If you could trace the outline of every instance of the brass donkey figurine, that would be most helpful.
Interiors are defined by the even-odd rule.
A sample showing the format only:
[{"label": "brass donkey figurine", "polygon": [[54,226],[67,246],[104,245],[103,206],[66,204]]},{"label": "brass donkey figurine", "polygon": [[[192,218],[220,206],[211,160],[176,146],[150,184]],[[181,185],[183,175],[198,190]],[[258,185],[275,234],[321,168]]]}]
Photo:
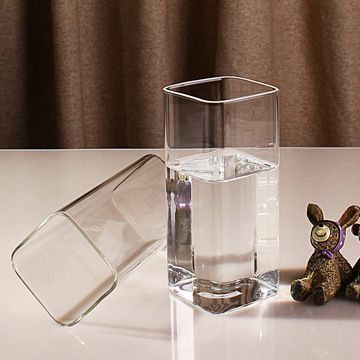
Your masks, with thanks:
[{"label": "brass donkey figurine", "polygon": [[354,224],[360,218],[360,208],[354,205],[349,207],[343,214],[338,221],[324,220],[323,212],[318,205],[313,204],[309,204],[307,208],[307,215],[313,226],[311,232],[310,241],[315,250],[308,262],[305,273],[301,279],[294,280],[291,285],[291,294],[293,298],[298,301],[304,301],[312,294],[314,303],[320,305],[324,304],[335,297],[343,286],[344,289],[353,279],[353,274],[352,267],[339,251],[343,247],[346,235],[346,228]]}]

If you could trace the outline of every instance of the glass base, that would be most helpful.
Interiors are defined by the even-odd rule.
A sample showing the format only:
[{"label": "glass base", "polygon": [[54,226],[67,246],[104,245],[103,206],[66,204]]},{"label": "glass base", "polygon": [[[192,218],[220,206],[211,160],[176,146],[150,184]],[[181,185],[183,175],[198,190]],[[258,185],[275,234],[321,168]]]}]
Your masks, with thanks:
[{"label": "glass base", "polygon": [[195,278],[192,273],[187,271],[182,268],[178,268],[170,265],[168,269],[169,279],[169,290],[174,294],[188,303],[214,314],[220,314],[235,310],[265,300],[278,294],[279,270],[273,270],[262,274],[256,277],[240,279],[232,282],[216,282]]}]

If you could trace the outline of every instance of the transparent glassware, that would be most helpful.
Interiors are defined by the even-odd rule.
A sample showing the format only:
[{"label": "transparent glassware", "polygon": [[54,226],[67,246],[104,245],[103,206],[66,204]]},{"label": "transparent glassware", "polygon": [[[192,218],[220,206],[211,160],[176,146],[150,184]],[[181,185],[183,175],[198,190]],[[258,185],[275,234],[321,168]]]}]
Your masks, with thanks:
[{"label": "transparent glassware", "polygon": [[278,185],[279,145],[279,110],[278,89],[273,86],[234,76],[223,76],[171,85],[164,88],[165,143],[166,161],[166,183],[168,206],[168,221],[167,242],[169,290],[182,299],[212,313],[222,313],[272,297],[278,293],[279,275],[278,264],[279,240]]},{"label": "transparent glassware", "polygon": [[22,281],[54,320],[62,325],[74,325],[114,289],[119,278],[130,271],[156,250],[165,245],[166,233],[166,207],[164,173],[164,161],[154,155],[146,155],[66,206],[52,214],[29,235],[14,251],[12,255],[13,268]]}]

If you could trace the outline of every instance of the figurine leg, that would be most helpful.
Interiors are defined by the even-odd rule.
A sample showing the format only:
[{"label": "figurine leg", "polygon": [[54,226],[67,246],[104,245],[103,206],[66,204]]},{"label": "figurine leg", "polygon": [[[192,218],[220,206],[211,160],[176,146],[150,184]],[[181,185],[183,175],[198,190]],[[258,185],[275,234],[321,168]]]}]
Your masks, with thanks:
[{"label": "figurine leg", "polygon": [[308,277],[304,278],[295,280],[291,283],[291,296],[292,296],[294,300],[300,301],[304,301],[311,295],[312,277]]},{"label": "figurine leg", "polygon": [[349,284],[346,288],[345,294],[348,299],[356,300],[360,300],[360,259],[359,259],[354,268],[355,279]]},{"label": "figurine leg", "polygon": [[334,286],[334,284],[329,282],[325,282],[313,288],[313,300],[314,304],[319,305],[323,305],[327,303],[327,302],[335,297],[339,289],[339,286]]},{"label": "figurine leg", "polygon": [[360,277],[358,277],[355,281],[351,283],[347,286],[345,294],[348,299],[356,300],[360,300]]}]

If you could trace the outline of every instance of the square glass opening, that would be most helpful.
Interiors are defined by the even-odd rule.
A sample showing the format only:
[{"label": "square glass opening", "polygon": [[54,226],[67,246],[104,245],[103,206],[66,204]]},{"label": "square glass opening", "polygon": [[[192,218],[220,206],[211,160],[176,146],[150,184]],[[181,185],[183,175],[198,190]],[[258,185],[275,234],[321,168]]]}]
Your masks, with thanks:
[{"label": "square glass opening", "polygon": [[186,82],[168,86],[164,88],[164,91],[176,95],[185,97],[197,101],[209,103],[216,102],[227,102],[238,101],[269,94],[279,91],[276,87],[252,80],[234,76],[224,76]]}]

